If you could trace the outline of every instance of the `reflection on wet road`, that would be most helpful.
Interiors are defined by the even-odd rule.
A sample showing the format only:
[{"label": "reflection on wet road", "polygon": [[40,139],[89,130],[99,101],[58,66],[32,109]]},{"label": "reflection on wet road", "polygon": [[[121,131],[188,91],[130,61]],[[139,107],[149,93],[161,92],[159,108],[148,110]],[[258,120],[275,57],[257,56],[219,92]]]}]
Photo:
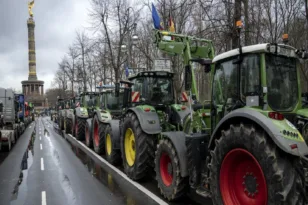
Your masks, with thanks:
[{"label": "reflection on wet road", "polygon": [[[102,205],[142,205],[171,204],[164,201],[160,195],[154,179],[142,183],[137,185],[115,172],[98,158],[85,149],[81,144],[71,137],[67,135],[61,136],[54,128],[55,125],[47,118],[41,118],[36,121],[36,125],[32,126],[21,138],[9,154],[0,152],[0,205],[17,205],[21,204],[38,205],[42,205],[43,201],[46,205],[60,205],[64,204],[75,205]],[[175,203],[177,205],[187,205],[200,204],[187,197]],[[202,204],[211,205],[211,203],[202,203]],[[122,170],[121,166],[117,169]]]},{"label": "reflection on wet road", "polygon": [[26,198],[27,188],[27,183],[26,183],[28,175],[28,171],[33,163],[33,159],[34,153],[33,147],[35,139],[35,135],[33,131],[28,146],[23,156],[20,167],[20,173],[18,182],[16,184],[12,193],[11,200],[11,205],[18,205],[23,204]]}]

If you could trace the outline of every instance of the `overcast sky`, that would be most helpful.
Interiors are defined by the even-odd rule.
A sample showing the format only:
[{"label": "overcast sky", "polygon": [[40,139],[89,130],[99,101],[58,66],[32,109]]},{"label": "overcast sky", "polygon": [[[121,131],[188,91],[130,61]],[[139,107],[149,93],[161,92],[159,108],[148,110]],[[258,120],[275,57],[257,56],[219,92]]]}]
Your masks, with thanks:
[{"label": "overcast sky", "polygon": [[[36,43],[36,51],[37,71],[38,79],[45,81],[45,91],[52,86],[51,83],[59,62],[68,49],[68,47],[73,41],[75,37],[75,31],[89,26],[88,10],[90,9],[90,5],[89,0],[35,0],[35,5],[33,9],[35,23],[36,23],[35,33]],[[21,91],[21,80],[28,80],[28,47],[27,20],[29,17],[27,4],[28,0],[0,0],[0,80],[0,87],[11,87]]]}]

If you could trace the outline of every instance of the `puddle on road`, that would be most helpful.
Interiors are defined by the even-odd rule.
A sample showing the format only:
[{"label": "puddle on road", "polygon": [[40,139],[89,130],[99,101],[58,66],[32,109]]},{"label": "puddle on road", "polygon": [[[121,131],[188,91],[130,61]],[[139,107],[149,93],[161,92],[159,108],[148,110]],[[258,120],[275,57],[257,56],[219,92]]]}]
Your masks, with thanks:
[{"label": "puddle on road", "polygon": [[[114,196],[120,199],[123,198],[123,201],[126,205],[157,204],[151,201],[144,197],[140,196],[140,193],[132,193],[135,191],[131,188],[124,184],[119,184],[117,179],[116,181],[113,176],[109,173],[102,167],[99,165],[80,149],[76,147],[70,143],[73,151],[76,155],[82,162],[87,168],[91,175],[97,179],[98,179],[106,188],[107,186]],[[146,202],[145,204],[145,200],[148,200]]]},{"label": "puddle on road", "polygon": [[[125,199],[124,201],[127,205],[150,204],[157,204],[153,200],[146,197],[142,197],[144,194],[137,193],[132,190],[133,185],[129,186],[122,181],[126,181],[121,178],[115,178],[109,173],[108,173],[104,167],[98,164],[89,156],[83,151],[81,149],[74,145],[68,140],[68,142],[71,146],[72,149],[75,154],[82,162],[87,168],[90,174],[101,182],[105,186],[109,188],[109,189],[116,197]],[[156,195],[159,196],[159,191],[156,184],[156,182],[153,178],[153,180],[148,180],[145,182],[143,182],[140,184]],[[170,203],[168,204],[181,205],[197,205],[201,204],[193,201],[187,197],[183,197],[180,202],[174,203]],[[116,167],[122,171],[123,171],[122,167]]]},{"label": "puddle on road", "polygon": [[22,204],[25,202],[27,195],[27,185],[26,181],[28,176],[28,171],[33,163],[34,152],[33,145],[34,147],[35,136],[35,132],[33,132],[29,141],[28,147],[27,148],[24,154],[21,162],[20,173],[19,178],[15,186],[14,185],[14,190],[12,191],[11,202],[10,204],[13,205],[17,205]]}]

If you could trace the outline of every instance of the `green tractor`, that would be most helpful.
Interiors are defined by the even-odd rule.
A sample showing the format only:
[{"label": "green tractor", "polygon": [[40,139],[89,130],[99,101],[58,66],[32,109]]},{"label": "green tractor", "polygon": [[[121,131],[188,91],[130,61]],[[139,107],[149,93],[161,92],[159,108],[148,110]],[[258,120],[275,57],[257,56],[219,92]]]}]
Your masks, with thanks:
[{"label": "green tractor", "polygon": [[73,128],[73,134],[76,138],[76,139],[81,141],[85,139],[86,129],[87,119],[92,118],[93,116],[96,104],[96,100],[98,95],[98,93],[94,92],[84,92],[79,95],[78,100],[75,99],[75,106],[74,115],[69,115],[73,122],[71,124]]},{"label": "green tractor", "polygon": [[[308,148],[300,132],[287,117],[298,114],[298,110],[301,106],[301,95],[299,79],[300,56],[296,54],[296,49],[283,44],[260,44],[251,46],[241,47],[216,56],[210,70],[207,65],[204,71],[212,73],[212,92],[208,120],[205,121],[208,129],[205,133],[164,132],[161,135],[155,156],[155,165],[156,177],[161,194],[170,201],[177,199],[185,194],[189,189],[206,198],[211,197],[214,205],[223,204],[227,205],[266,204],[270,205],[307,204],[308,164]],[[185,81],[186,87],[191,88],[191,82]]]},{"label": "green tractor", "polygon": [[124,170],[127,175],[134,180],[138,180],[145,177],[153,166],[155,151],[159,135],[163,131],[174,131],[183,129],[183,119],[190,113],[190,109],[184,105],[176,104],[173,81],[173,73],[166,71],[146,71],[138,73],[134,76],[128,77],[129,81],[120,81],[128,86],[124,92],[124,99],[123,106],[125,110],[124,116],[121,117],[120,125],[121,135],[121,148]]},{"label": "green tractor", "polygon": [[73,128],[74,110],[76,107],[76,103],[78,102],[78,98],[76,97],[72,97],[74,98],[69,99],[66,101],[65,102],[65,107],[66,107],[65,111],[64,126],[64,130],[66,134],[73,134]]},{"label": "green tractor", "polygon": [[104,85],[98,88],[102,90],[97,98],[96,104],[96,108],[93,113],[93,119],[87,120],[86,131],[86,143],[89,147],[93,146],[96,153],[101,154],[105,153],[107,161],[113,164],[117,164],[120,160],[120,138],[119,123],[119,119],[122,113],[123,95],[123,89],[120,89],[116,94],[115,90],[116,86],[110,85]]}]

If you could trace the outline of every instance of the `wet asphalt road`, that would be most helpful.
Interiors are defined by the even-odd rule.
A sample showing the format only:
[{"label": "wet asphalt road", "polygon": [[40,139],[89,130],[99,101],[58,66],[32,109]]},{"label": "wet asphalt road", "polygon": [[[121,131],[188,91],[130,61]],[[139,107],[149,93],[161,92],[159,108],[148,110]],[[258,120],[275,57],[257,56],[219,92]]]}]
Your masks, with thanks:
[{"label": "wet asphalt road", "polygon": [[[78,142],[70,136],[66,135],[63,137],[58,134],[48,118],[40,118],[29,126],[13,148],[10,153],[0,152],[0,205],[60,205],[94,205],[98,204],[102,205],[119,205],[123,204],[130,205],[145,204],[149,205],[154,204],[167,204],[160,196],[154,181],[145,182],[140,185],[125,179],[119,172],[107,166],[93,152],[88,150],[82,143]],[[211,205],[210,201],[201,201],[192,200],[187,197],[174,204],[199,204]]]}]

